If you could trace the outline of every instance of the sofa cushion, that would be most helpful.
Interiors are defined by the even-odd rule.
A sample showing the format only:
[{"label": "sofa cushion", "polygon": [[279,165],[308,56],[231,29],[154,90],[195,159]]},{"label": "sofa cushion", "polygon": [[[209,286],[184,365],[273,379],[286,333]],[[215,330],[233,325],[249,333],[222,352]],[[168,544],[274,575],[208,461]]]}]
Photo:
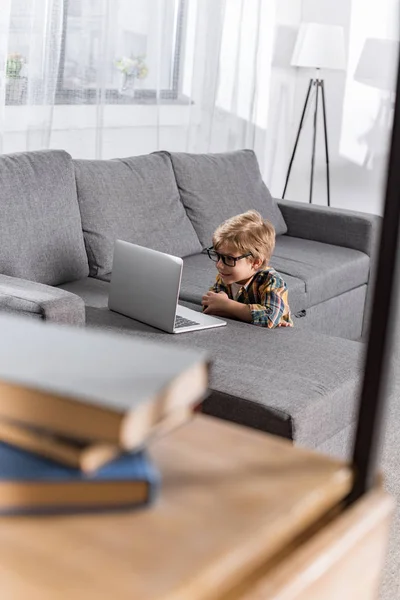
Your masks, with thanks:
[{"label": "sofa cushion", "polygon": [[287,230],[284,220],[276,201],[272,199],[271,195],[262,179],[256,156],[252,150],[240,150],[234,152],[215,154],[203,154],[169,153],[171,158],[181,198],[190,219],[204,248],[211,245],[213,232],[225,220],[233,216],[251,209],[257,210],[264,218],[269,220],[273,223],[277,234],[284,234]]},{"label": "sofa cushion", "polygon": [[0,156],[0,273],[49,285],[55,285],[81,278],[87,276],[89,272],[77,199],[73,165],[70,155],[60,150],[42,150]]},{"label": "sofa cushion", "polygon": [[272,266],[287,279],[289,275],[304,281],[307,298],[307,307],[314,306],[324,301],[356,288],[368,282],[370,260],[368,256],[360,251],[309,240],[285,236],[277,237],[274,253],[271,262]]},{"label": "sofa cushion", "polygon": [[[180,294],[180,298],[185,301],[200,304],[203,295],[214,283],[217,271],[213,262],[204,254],[199,254],[184,258],[183,272],[182,277]],[[288,298],[291,311],[294,314],[307,308],[307,301],[304,281],[295,277],[288,275],[284,275],[284,279],[288,287]]]},{"label": "sofa cushion", "polygon": [[82,217],[82,223],[90,268],[90,275],[102,279],[109,280],[112,267],[114,241],[120,239],[182,257],[200,251],[201,247],[197,236],[180,200],[178,191],[169,157],[163,154],[109,160],[74,160],[79,203]]}]

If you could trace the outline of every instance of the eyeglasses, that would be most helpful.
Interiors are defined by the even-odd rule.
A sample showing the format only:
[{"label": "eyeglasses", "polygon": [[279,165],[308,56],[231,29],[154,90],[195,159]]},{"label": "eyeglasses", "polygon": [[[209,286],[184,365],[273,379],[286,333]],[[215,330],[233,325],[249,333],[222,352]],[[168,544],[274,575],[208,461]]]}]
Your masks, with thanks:
[{"label": "eyeglasses", "polygon": [[208,258],[217,263],[220,259],[226,266],[235,267],[238,260],[251,256],[252,256],[252,253],[249,253],[236,257],[221,254],[216,251],[211,247],[207,249]]}]

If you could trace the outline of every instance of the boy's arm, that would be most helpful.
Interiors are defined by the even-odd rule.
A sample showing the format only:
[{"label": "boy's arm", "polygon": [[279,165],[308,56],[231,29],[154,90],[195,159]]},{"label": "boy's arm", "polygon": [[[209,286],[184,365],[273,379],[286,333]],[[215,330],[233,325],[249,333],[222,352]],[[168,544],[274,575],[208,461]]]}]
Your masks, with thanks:
[{"label": "boy's arm", "polygon": [[232,317],[245,322],[250,323],[252,322],[252,312],[250,308],[250,305],[246,304],[240,303],[234,300],[229,300],[227,305],[226,312],[223,316],[228,317]]},{"label": "boy's arm", "polygon": [[259,291],[261,298],[261,304],[249,304],[251,315],[251,323],[262,327],[273,328],[281,325],[292,326],[290,318],[288,322],[282,321],[282,316],[290,311],[287,302],[287,286],[281,277],[276,273],[269,277],[267,281],[261,286]]},{"label": "boy's arm", "polygon": [[[268,328],[274,328],[280,326],[292,326],[289,308],[287,302],[287,286],[281,277],[276,273],[269,275],[267,281],[260,285],[259,291],[261,304],[247,304],[230,299],[225,293],[220,296],[219,292],[225,289],[213,287],[210,291],[214,292],[214,296],[206,301],[206,306],[202,306],[206,313],[224,317],[232,317],[256,325]],[[286,314],[288,320],[282,320],[282,316]]]},{"label": "boy's arm", "polygon": [[208,314],[224,317],[232,317],[247,322],[251,322],[251,312],[248,304],[240,303],[232,299],[230,299],[226,293],[214,292],[214,290],[210,290],[203,298],[203,311]]}]

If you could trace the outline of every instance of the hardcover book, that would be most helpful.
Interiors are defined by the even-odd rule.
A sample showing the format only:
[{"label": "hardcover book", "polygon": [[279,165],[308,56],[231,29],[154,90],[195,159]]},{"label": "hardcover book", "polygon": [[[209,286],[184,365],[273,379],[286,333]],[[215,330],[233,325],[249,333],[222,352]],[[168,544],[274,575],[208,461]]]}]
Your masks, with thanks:
[{"label": "hardcover book", "polygon": [[[87,473],[93,472],[114,459],[121,453],[121,448],[116,445],[98,442],[89,442],[54,434],[45,430],[6,420],[1,420],[0,425],[0,441],[40,455],[61,463],[81,470]],[[148,439],[149,443],[190,420],[194,414],[192,408],[184,406],[174,411],[157,426],[153,427]]]},{"label": "hardcover book", "polygon": [[147,504],[153,500],[159,485],[159,473],[145,452],[126,453],[91,475],[84,474],[79,470],[59,464],[53,461],[0,442],[0,514],[25,514],[70,513],[134,508]]}]

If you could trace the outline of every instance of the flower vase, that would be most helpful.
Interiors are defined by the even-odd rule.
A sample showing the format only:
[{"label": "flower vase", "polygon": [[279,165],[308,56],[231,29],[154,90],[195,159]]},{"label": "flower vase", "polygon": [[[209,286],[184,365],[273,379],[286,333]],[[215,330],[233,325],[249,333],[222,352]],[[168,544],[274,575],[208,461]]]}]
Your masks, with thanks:
[{"label": "flower vase", "polygon": [[120,89],[120,93],[126,95],[133,97],[134,95],[134,88],[135,76],[131,74],[127,74],[123,73],[122,76],[121,86]]},{"label": "flower vase", "polygon": [[15,76],[17,77],[6,77],[6,104],[17,105],[25,103],[26,99],[27,78],[25,77]]}]

